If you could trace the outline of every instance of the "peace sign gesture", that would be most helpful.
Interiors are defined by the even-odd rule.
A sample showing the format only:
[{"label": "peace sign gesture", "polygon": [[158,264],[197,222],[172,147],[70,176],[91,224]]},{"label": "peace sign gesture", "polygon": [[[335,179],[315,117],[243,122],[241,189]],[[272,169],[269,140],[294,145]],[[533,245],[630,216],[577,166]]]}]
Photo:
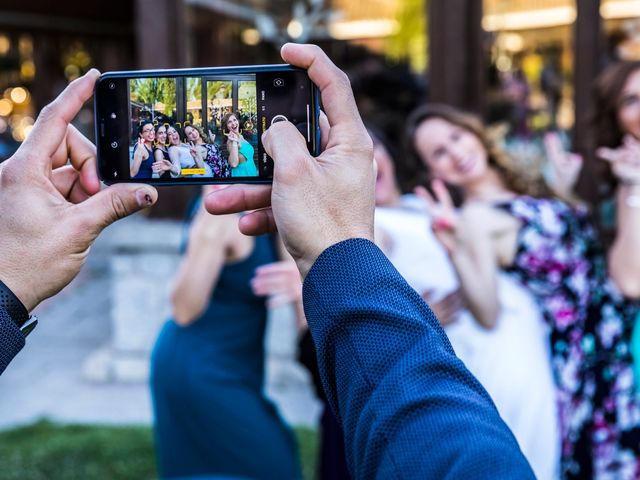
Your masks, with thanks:
[{"label": "peace sign gesture", "polygon": [[560,137],[557,132],[550,132],[544,135],[544,142],[545,152],[551,169],[550,176],[547,181],[554,192],[562,198],[571,198],[575,186],[583,164],[583,158],[579,155],[565,150]]},{"label": "peace sign gesture", "polygon": [[459,232],[460,223],[459,219],[459,215],[456,210],[448,190],[441,180],[435,179],[432,183],[432,189],[435,195],[435,199],[424,187],[417,187],[414,192],[426,202],[430,214],[432,218],[432,228],[436,237],[451,256],[460,245]]}]

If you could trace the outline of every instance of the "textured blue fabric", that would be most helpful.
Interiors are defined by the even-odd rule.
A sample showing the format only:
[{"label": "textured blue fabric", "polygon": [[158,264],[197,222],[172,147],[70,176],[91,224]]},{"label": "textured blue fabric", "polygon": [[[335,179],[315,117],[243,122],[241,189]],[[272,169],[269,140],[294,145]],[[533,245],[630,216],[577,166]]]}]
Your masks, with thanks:
[{"label": "textured blue fabric", "polygon": [[443,330],[429,308],[373,243],[362,239],[352,239],[334,245],[320,255],[305,280],[303,294],[306,315],[316,348],[323,384],[331,406],[344,431],[347,459],[352,475],[360,479],[380,478],[461,479],[489,478],[494,479],[533,479],[534,475],[511,432],[501,418],[487,393],[456,356]]},{"label": "textured blue fabric", "polygon": [[6,310],[0,307],[0,375],[5,370],[8,365],[17,354],[25,345],[25,339],[22,333],[16,324],[11,318]]}]

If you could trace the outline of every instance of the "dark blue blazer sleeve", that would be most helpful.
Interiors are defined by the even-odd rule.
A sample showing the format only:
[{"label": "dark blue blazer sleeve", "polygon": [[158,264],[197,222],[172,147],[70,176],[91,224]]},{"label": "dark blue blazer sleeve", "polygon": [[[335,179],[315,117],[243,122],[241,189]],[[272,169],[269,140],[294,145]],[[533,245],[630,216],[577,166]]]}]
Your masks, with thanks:
[{"label": "dark blue blazer sleeve", "polygon": [[331,406],[344,432],[348,465],[355,478],[490,479],[531,479],[535,478],[514,437],[501,418],[487,393],[456,356],[443,330],[427,305],[399,274],[380,250],[371,242],[361,239],[352,239],[334,245],[321,254],[307,276],[303,291],[305,311],[316,348],[323,385]]},{"label": "dark blue blazer sleeve", "polygon": [[17,354],[25,345],[25,339],[22,333],[16,324],[5,310],[0,307],[0,375],[4,371],[7,366]]}]

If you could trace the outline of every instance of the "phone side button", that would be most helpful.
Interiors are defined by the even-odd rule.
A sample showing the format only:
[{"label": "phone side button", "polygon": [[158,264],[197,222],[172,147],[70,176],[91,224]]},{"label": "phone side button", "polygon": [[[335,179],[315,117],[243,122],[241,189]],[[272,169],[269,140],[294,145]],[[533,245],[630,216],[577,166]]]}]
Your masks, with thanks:
[{"label": "phone side button", "polygon": [[100,125],[100,133],[101,137],[105,137],[105,126],[104,122],[101,122]]}]

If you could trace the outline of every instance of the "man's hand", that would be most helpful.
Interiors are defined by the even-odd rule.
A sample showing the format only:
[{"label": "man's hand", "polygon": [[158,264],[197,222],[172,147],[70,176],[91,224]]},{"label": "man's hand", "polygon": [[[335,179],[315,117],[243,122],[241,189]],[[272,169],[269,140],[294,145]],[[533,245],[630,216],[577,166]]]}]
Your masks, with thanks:
[{"label": "man's hand", "polygon": [[310,45],[285,44],[282,49],[282,58],[288,63],[308,70],[309,77],[320,89],[327,118],[322,117],[325,150],[316,159],[309,154],[305,140],[292,123],[279,122],[271,126],[263,136],[263,143],[267,152],[274,160],[274,176],[272,186],[236,185],[209,195],[205,200],[205,206],[210,213],[223,214],[259,209],[242,217],[238,226],[244,234],[254,235],[277,230],[304,278],[319,255],[327,248],[341,241],[352,238],[373,239],[375,173],[372,142],[360,118],[353,96],[348,78],[329,59],[320,48]]},{"label": "man's hand", "polygon": [[155,189],[149,186],[129,184],[114,185],[101,191],[96,166],[96,153],[94,145],[73,127],[70,123],[92,94],[99,72],[92,70],[84,76],[74,81],[51,103],[42,110],[28,138],[11,158],[0,165],[0,278],[14,293],[30,312],[44,299],[57,293],[77,275],[87,256],[90,246],[101,231],[115,221],[154,203],[157,197]]}]

